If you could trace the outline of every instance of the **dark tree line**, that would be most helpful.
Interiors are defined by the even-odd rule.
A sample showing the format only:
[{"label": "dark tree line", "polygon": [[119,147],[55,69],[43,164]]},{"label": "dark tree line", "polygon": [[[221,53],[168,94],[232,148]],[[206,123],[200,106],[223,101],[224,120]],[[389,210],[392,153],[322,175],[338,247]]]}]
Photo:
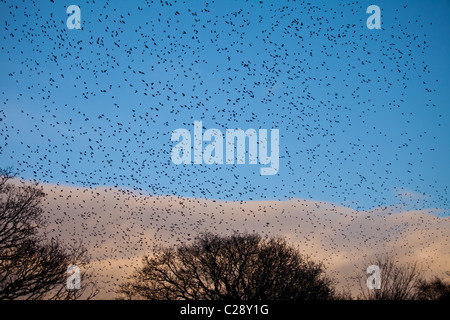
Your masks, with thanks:
[{"label": "dark tree line", "polygon": [[450,300],[450,284],[445,282],[441,279],[439,277],[435,277],[435,278],[429,281],[425,281],[423,280],[419,282],[418,288],[417,299],[422,300]]},{"label": "dark tree line", "polygon": [[194,243],[177,247],[163,248],[152,257],[146,256],[143,260],[143,266],[134,276],[132,281],[122,284],[119,291],[122,298],[164,299],[247,300],[265,299],[270,300],[282,300],[303,299],[316,300],[331,299],[336,297],[332,280],[325,275],[323,265],[315,262],[300,254],[297,249],[289,245],[283,238],[263,238],[256,234],[234,234],[230,236],[222,236],[206,233],[199,236]]},{"label": "dark tree line", "polygon": [[[151,256],[144,256],[142,267],[136,271],[131,280],[121,284],[118,290],[118,299],[157,299],[170,300],[174,299],[199,300],[311,300],[354,299],[348,291],[337,292],[334,281],[325,274],[325,270],[322,263],[317,263],[299,253],[297,249],[280,237],[264,238],[256,234],[242,234],[236,233],[230,236],[221,236],[209,233],[199,235],[191,244],[160,248]],[[428,281],[424,280],[422,271],[416,263],[402,265],[396,262],[393,256],[384,255],[369,263],[379,266],[381,273],[381,289],[367,289],[366,284],[367,274],[362,275],[361,293],[355,299],[374,300],[450,300],[450,285],[439,278]]]},{"label": "dark tree line", "polygon": [[437,277],[427,281],[424,277],[424,272],[417,262],[413,263],[401,264],[397,262],[394,256],[390,255],[384,255],[369,263],[379,267],[381,272],[381,288],[377,289],[369,290],[365,285],[361,285],[361,292],[360,299],[371,300],[450,300],[450,283],[446,283],[441,278]]}]

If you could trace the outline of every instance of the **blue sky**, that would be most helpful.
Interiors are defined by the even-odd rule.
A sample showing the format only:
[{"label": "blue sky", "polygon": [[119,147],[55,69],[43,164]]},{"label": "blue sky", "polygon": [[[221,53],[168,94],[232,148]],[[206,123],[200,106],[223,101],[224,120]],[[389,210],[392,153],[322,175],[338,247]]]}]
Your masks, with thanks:
[{"label": "blue sky", "polygon": [[[449,64],[447,60],[450,4],[446,1],[304,1],[137,1],[132,3],[123,1],[64,1],[20,2],[5,1],[0,4],[1,25],[0,62],[0,161],[2,167],[14,166],[20,177],[51,183],[82,186],[117,186],[151,194],[165,194],[229,200],[286,199],[291,197],[330,201],[357,209],[396,205],[409,209],[442,208],[437,213],[448,214],[449,166]],[[280,129],[280,168],[277,176],[260,176],[261,165],[174,165],[170,159],[172,131],[179,128],[193,129],[194,120],[201,120],[205,128]],[[368,30],[366,7],[376,3],[381,9],[382,30]],[[68,30],[66,8],[72,4],[80,5],[82,30]]]}]

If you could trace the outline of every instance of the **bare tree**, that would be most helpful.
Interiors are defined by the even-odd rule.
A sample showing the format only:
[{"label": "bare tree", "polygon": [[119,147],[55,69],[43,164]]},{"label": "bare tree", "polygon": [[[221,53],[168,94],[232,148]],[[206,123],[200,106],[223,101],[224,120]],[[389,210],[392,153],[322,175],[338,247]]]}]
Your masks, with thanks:
[{"label": "bare tree", "polygon": [[[66,246],[56,239],[48,240],[45,231],[46,222],[43,216],[43,211],[40,205],[42,199],[45,195],[37,184],[26,184],[19,181],[9,182],[14,176],[11,169],[0,169],[0,299],[76,299],[81,297],[90,298],[96,295],[98,291],[88,270],[89,259],[86,249],[81,245]],[[67,269],[69,265],[77,265],[82,271],[80,275],[82,280],[80,289],[68,290],[66,284],[68,276]]]},{"label": "bare tree", "polygon": [[440,277],[436,277],[429,281],[422,280],[419,284],[417,290],[418,290],[417,299],[422,300],[450,300],[450,283],[443,281]]},{"label": "bare tree", "polygon": [[121,285],[119,291],[119,298],[132,299],[159,299],[170,300],[174,299],[201,300],[255,300],[262,299],[275,300],[308,299],[332,299],[334,294],[334,288],[330,279],[324,275],[324,269],[322,264],[313,262],[307,257],[302,256],[296,249],[281,238],[263,238],[256,234],[240,234],[236,233],[230,236],[220,236],[209,233],[205,233],[198,236],[192,244],[186,244],[174,247],[161,248],[151,257],[147,256],[143,257],[143,266],[134,275],[132,280]]},{"label": "bare tree", "polygon": [[[384,255],[371,262],[370,263],[379,267],[381,279],[381,289],[371,289],[367,288],[366,283],[367,275],[361,277],[360,285],[362,294],[359,298],[367,300],[413,300],[417,298],[417,288],[421,280],[423,272],[416,263],[405,264],[403,265],[398,264],[393,256],[389,255]],[[361,282],[365,283],[361,286]]]}]

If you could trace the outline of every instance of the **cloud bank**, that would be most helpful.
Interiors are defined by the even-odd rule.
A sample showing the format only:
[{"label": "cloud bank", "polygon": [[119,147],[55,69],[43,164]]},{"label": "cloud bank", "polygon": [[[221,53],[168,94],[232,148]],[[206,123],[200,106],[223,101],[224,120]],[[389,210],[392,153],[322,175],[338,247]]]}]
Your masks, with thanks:
[{"label": "cloud bank", "polygon": [[400,212],[394,208],[379,208],[368,211],[357,211],[331,203],[301,199],[294,199],[287,201],[223,201],[171,196],[143,196],[130,191],[113,188],[79,188],[44,184],[43,188],[47,195],[43,205],[49,221],[48,231],[50,235],[59,237],[66,242],[82,241],[91,254],[95,273],[102,291],[97,298],[110,299],[116,296],[114,291],[141,263],[142,256],[150,253],[155,246],[190,242],[199,232],[208,231],[221,234],[229,234],[235,231],[257,232],[262,235],[286,237],[298,247],[300,251],[325,264],[327,273],[338,281],[338,289],[347,287],[354,293],[358,293],[359,283],[355,278],[364,274],[365,269],[379,254],[394,254],[400,263],[418,261],[425,269],[428,276],[436,275],[445,276],[445,272],[450,270],[450,249],[449,245],[450,217],[438,217],[432,214],[432,209]]}]

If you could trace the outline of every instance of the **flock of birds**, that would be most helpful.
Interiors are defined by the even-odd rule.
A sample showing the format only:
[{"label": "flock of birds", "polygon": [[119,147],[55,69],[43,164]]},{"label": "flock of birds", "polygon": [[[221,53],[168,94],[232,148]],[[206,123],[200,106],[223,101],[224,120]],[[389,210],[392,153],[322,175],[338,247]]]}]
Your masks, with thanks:
[{"label": "flock of birds", "polygon": [[[82,30],[67,30],[67,15],[62,3],[31,1],[16,2],[1,0],[0,6],[5,18],[1,28],[0,157],[2,164],[13,164],[20,176],[46,183],[48,216],[55,223],[52,232],[71,241],[84,237],[101,265],[142,255],[150,244],[190,241],[198,231],[228,232],[239,226],[270,234],[287,233],[316,247],[308,252],[318,254],[326,249],[340,257],[339,250],[368,240],[362,227],[351,235],[346,231],[352,221],[337,220],[305,200],[305,210],[300,202],[280,213],[281,204],[250,208],[249,200],[286,198],[329,199],[356,209],[392,205],[392,185],[404,186],[411,190],[420,190],[425,180],[433,199],[421,197],[407,203],[410,209],[422,209],[428,206],[449,208],[447,193],[420,172],[425,155],[435,150],[436,131],[417,124],[419,108],[428,108],[429,124],[439,128],[445,118],[434,102],[437,84],[424,57],[429,47],[427,31],[433,22],[423,20],[406,5],[395,6],[394,17],[379,30],[367,30],[365,7],[360,1],[342,1],[330,3],[251,1],[242,2],[214,1],[193,4],[187,1],[148,1],[128,4],[106,1],[80,1]],[[276,178],[260,178],[258,169],[235,166],[176,166],[170,162],[170,134],[177,128],[191,129],[194,120],[202,120],[207,128],[280,128],[280,175]],[[232,211],[225,213],[222,202],[211,199],[239,200],[224,206]],[[390,232],[402,231],[405,225],[398,224]],[[317,244],[317,238],[326,240],[326,246]],[[407,132],[417,127],[422,128],[412,135]],[[414,95],[416,104],[412,107],[410,95]],[[445,232],[439,231],[439,239],[445,238]],[[418,230],[427,229],[425,224],[417,226]]]},{"label": "flock of birds", "polygon": [[350,289],[356,295],[359,291],[359,279],[364,276],[365,268],[380,255],[389,254],[397,258],[400,263],[419,263],[424,269],[427,276],[445,276],[450,264],[448,249],[450,219],[437,217],[426,211],[395,213],[395,208],[391,208],[368,211],[357,211],[330,203],[301,199],[285,201],[224,201],[172,196],[152,196],[140,195],[133,191],[114,188],[85,188],[50,185],[43,185],[43,190],[47,195],[44,204],[47,220],[51,222],[47,228],[48,235],[70,243],[82,243],[88,250],[91,257],[93,273],[100,289],[99,298],[108,299],[117,297],[118,285],[128,280],[136,268],[140,268],[142,256],[151,255],[154,249],[191,242],[200,231],[227,235],[233,232],[255,232],[263,236],[282,236],[299,248],[301,253],[325,264],[327,274],[338,280],[338,287]]}]

